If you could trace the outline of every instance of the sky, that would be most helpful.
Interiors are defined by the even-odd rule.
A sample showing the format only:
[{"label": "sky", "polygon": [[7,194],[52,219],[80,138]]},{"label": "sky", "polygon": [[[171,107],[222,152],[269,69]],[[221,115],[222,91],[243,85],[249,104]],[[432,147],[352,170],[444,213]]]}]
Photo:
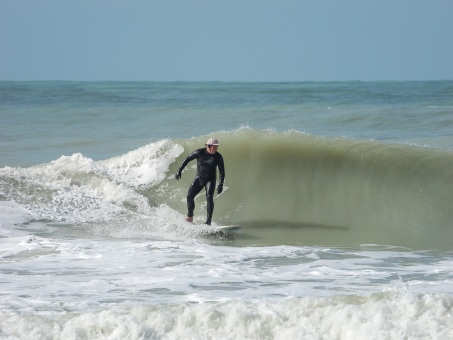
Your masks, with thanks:
[{"label": "sky", "polygon": [[120,81],[245,81],[257,82],[272,81],[318,81],[453,80],[453,0],[445,0],[38,0],[0,0],[0,80],[24,81],[31,80]]}]

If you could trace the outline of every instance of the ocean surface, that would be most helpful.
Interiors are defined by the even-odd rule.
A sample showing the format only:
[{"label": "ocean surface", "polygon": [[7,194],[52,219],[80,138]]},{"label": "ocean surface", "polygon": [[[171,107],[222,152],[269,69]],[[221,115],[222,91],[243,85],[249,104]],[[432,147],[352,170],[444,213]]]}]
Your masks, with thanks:
[{"label": "ocean surface", "polygon": [[[0,339],[453,339],[453,81],[432,82],[233,83],[211,82],[0,82]],[[219,139],[226,170],[224,193],[215,196],[214,225],[205,226],[206,204],[203,191],[196,199],[195,224],[185,222],[187,190],[195,174],[195,161],[189,164],[178,182],[173,176],[183,159],[212,136]],[[225,234],[213,233],[221,225],[240,225],[240,230]]]}]

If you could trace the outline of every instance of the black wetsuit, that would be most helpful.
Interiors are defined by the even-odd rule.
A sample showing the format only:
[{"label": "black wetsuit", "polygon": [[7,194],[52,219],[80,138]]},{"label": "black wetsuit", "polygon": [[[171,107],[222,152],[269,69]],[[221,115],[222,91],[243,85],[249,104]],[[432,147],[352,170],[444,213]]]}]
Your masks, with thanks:
[{"label": "black wetsuit", "polygon": [[210,154],[205,147],[194,151],[189,156],[185,158],[178,171],[179,175],[187,164],[192,160],[197,159],[197,173],[195,178],[189,188],[187,196],[188,217],[193,217],[193,213],[195,206],[194,197],[205,187],[206,192],[207,208],[207,217],[206,224],[211,224],[211,221],[214,208],[214,202],[213,198],[216,184],[216,169],[218,166],[220,175],[219,180],[219,186],[223,186],[225,175],[224,164],[222,155],[220,153]]}]

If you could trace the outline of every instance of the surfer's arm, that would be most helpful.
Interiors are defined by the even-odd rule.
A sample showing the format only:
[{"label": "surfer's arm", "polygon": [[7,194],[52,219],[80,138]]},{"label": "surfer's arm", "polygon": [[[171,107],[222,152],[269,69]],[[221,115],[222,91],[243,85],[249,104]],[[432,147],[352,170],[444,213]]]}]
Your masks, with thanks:
[{"label": "surfer's arm", "polygon": [[223,190],[223,186],[225,175],[225,170],[224,165],[223,158],[224,157],[220,156],[218,164],[219,172],[219,184],[217,190],[218,194],[220,194]]},{"label": "surfer's arm", "polygon": [[198,150],[195,151],[191,153],[193,154],[191,154],[185,158],[181,165],[177,171],[175,175],[175,177],[178,181],[181,177],[182,171],[186,166],[189,162],[198,157]]}]

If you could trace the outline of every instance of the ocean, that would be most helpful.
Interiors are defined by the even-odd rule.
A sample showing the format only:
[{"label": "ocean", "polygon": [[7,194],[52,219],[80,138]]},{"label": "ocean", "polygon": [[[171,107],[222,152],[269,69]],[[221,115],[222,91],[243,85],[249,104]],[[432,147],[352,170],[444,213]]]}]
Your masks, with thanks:
[{"label": "ocean", "polygon": [[[453,81],[411,82],[322,82],[276,83],[194,82],[2,82],[0,88],[0,339],[446,339],[453,336]],[[226,174],[223,194],[216,194],[213,226],[204,225],[207,204],[203,192],[197,196],[194,223],[185,222],[187,191],[196,171],[196,161],[189,163],[178,182],[173,176],[184,158],[212,137],[219,138]],[[238,225],[241,229],[227,234],[212,233],[218,225]]]}]

